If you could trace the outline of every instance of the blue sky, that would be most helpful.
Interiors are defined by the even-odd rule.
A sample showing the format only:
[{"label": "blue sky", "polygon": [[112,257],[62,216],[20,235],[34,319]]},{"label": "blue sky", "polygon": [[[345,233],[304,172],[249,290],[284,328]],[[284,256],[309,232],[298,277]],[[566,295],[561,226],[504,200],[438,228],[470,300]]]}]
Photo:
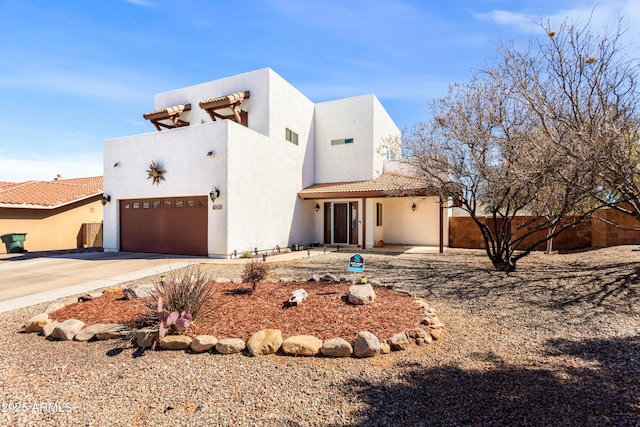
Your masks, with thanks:
[{"label": "blue sky", "polygon": [[142,114],[153,109],[154,94],[269,66],[315,102],[374,92],[401,129],[427,118],[427,103],[445,94],[450,83],[466,81],[472,72],[493,61],[501,40],[525,43],[541,35],[533,20],[587,19],[594,7],[593,26],[603,27],[622,17],[630,44],[638,45],[640,22],[640,0],[581,1],[577,0],[460,0],[439,1],[415,0],[245,0],[241,2],[206,0],[94,0],[0,0],[0,181],[51,180],[59,173],[66,178],[101,175],[103,140],[153,131],[153,126],[142,119]]}]

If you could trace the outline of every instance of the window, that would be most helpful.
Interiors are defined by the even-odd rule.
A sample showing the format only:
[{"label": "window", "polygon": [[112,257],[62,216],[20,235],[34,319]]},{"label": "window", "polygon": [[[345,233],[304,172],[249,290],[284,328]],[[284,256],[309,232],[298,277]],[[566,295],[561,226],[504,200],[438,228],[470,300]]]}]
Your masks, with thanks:
[{"label": "window", "polygon": [[298,145],[298,134],[290,129],[289,128],[285,128],[285,139],[295,145]]},{"label": "window", "polygon": [[376,203],[376,226],[382,226],[382,204],[380,203]]},{"label": "window", "polygon": [[331,141],[331,145],[337,145],[350,144],[354,142],[353,138],[350,138],[346,139],[336,139]]}]

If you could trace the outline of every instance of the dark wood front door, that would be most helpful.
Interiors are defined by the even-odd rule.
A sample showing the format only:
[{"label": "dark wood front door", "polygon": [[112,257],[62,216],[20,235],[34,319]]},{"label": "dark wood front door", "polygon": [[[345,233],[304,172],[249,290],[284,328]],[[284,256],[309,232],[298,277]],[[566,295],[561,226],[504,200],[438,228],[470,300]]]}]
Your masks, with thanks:
[{"label": "dark wood front door", "polygon": [[121,251],[175,254],[206,256],[208,252],[208,239],[207,226],[208,216],[206,196],[194,196],[190,197],[120,200],[120,247]]},{"label": "dark wood front door", "polygon": [[332,227],[331,226],[331,202],[324,202],[324,244],[332,244],[331,231]]},{"label": "dark wood front door", "polygon": [[334,208],[333,223],[333,243],[348,244],[348,203],[334,203],[333,208]]}]

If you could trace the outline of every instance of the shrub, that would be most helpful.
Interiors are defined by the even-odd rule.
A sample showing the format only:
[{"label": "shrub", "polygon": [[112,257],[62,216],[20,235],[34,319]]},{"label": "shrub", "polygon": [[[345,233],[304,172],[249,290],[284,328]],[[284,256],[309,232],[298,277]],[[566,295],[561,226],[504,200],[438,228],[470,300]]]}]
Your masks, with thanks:
[{"label": "shrub", "polygon": [[252,258],[252,253],[249,251],[245,251],[243,252],[241,257],[244,258]]},{"label": "shrub", "polygon": [[255,292],[259,283],[266,278],[266,277],[271,270],[273,266],[262,261],[257,260],[253,260],[246,263],[243,269],[242,275],[241,277],[244,282],[248,282],[252,284],[252,292]]},{"label": "shrub", "polygon": [[176,272],[172,272],[164,283],[157,283],[151,296],[144,300],[145,314],[144,325],[158,325],[161,337],[168,333],[183,333],[194,323],[202,318],[209,317],[214,295],[214,290],[210,276],[202,271],[198,265],[192,265]]}]

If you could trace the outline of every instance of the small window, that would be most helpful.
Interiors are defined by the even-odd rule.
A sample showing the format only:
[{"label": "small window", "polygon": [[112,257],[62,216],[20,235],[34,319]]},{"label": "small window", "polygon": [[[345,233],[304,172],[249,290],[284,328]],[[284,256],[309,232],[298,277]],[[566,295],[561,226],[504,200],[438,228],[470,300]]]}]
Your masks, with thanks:
[{"label": "small window", "polygon": [[149,209],[150,207],[150,202],[148,201],[143,201],[142,206],[145,209]]},{"label": "small window", "polygon": [[183,200],[176,200],[175,203],[175,208],[182,208],[183,206]]},{"label": "small window", "polygon": [[164,207],[167,208],[171,208],[172,206],[172,201],[170,200],[164,200]]},{"label": "small window", "polygon": [[124,203],[124,209],[130,209],[130,204],[131,203],[128,202]]},{"label": "small window", "polygon": [[285,129],[285,139],[295,145],[298,145],[298,134],[290,129],[286,128]]},{"label": "small window", "polygon": [[354,142],[353,138],[350,138],[346,139],[336,139],[331,141],[331,145],[339,145],[350,144]]},{"label": "small window", "polygon": [[380,203],[376,203],[376,226],[382,226],[382,204]]},{"label": "small window", "polygon": [[195,205],[195,200],[189,199],[187,201],[187,207],[191,208],[195,207],[196,203]]},{"label": "small window", "polygon": [[154,200],[153,203],[153,208],[157,208],[156,209],[161,207],[161,202],[156,200]]},{"label": "small window", "polygon": [[140,203],[138,202],[133,202],[132,204],[132,208],[135,209],[139,209],[140,207]]}]

